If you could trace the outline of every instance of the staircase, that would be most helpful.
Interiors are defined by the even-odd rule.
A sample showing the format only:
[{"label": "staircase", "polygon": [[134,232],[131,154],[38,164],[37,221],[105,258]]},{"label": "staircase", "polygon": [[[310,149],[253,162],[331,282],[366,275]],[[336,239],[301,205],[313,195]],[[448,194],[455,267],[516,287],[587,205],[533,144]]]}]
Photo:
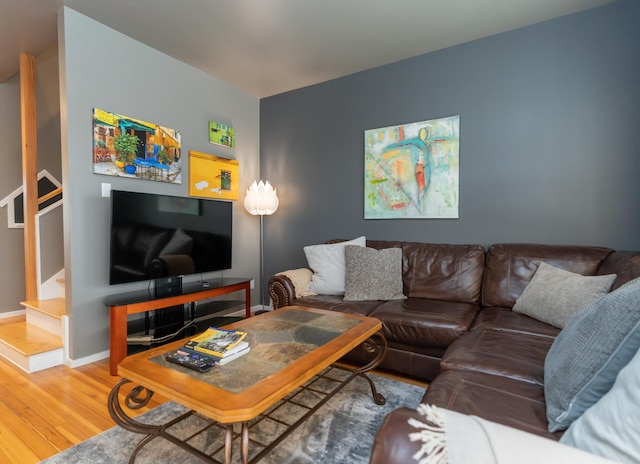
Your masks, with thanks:
[{"label": "staircase", "polygon": [[55,366],[63,364],[65,359],[63,342],[65,338],[67,321],[64,297],[58,297],[45,300],[30,300],[21,302],[26,311],[24,315],[0,319],[0,355],[19,367],[28,373],[32,373]]},{"label": "staircase", "polygon": [[[68,318],[66,314],[64,291],[64,269],[44,282],[40,281],[41,256],[40,247],[40,217],[57,209],[62,204],[61,199],[36,213],[36,245],[35,249],[36,263],[36,271],[34,287],[36,299],[29,299],[20,303],[25,309],[24,315],[10,317],[0,319],[0,355],[27,372],[31,373],[63,364],[66,357],[64,344],[67,339]],[[39,202],[45,201],[53,195],[49,194],[39,198]],[[54,193],[62,190],[58,188]]]},{"label": "staircase", "polygon": [[[34,254],[36,258],[35,272],[33,278],[34,296],[39,299],[30,299],[20,303],[25,309],[24,314],[0,319],[0,355],[28,373],[34,372],[63,364],[66,358],[64,344],[67,337],[68,318],[66,314],[64,291],[64,269],[45,281],[41,283],[40,218],[44,215],[50,213],[62,205],[61,199],[37,212],[35,216],[36,241]],[[45,202],[62,191],[59,187],[38,199],[38,203]],[[21,193],[21,189],[17,189],[14,194]],[[47,234],[48,230],[41,233]]]},{"label": "staircase", "polygon": [[[7,207],[8,227],[23,227],[25,239],[25,284],[27,301],[20,302],[25,308],[25,314],[0,319],[0,355],[13,363],[28,373],[34,372],[62,364],[68,356],[63,344],[68,340],[68,319],[65,306],[64,289],[63,270],[43,283],[41,279],[41,259],[43,255],[40,249],[40,218],[62,206],[62,185],[44,170],[37,174],[37,128],[35,106],[35,60],[33,56],[23,53],[20,57],[20,86],[21,100],[23,185],[0,201],[0,207]],[[16,217],[14,210],[14,199],[22,194],[23,206],[22,225]],[[48,229],[41,232],[47,236]]]},{"label": "staircase", "polygon": [[[62,317],[44,311],[39,307],[42,302],[36,301],[27,301],[22,303],[26,308],[26,316],[11,318],[9,320],[26,319],[22,321],[2,323],[0,327],[0,355],[13,363],[28,373],[34,372],[63,364],[64,358],[62,337],[28,321],[33,318],[39,321],[45,321],[46,325],[50,327],[57,326],[62,331]],[[47,306],[53,306],[50,301],[45,300]],[[61,306],[64,312],[64,299]]]}]

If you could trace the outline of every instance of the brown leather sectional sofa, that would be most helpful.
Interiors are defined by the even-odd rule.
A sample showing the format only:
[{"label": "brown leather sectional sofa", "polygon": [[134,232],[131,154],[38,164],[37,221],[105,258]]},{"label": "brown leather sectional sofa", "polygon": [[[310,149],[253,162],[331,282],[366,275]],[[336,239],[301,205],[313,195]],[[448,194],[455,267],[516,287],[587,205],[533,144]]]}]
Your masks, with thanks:
[{"label": "brown leather sectional sofa", "polygon": [[[459,412],[476,415],[486,419],[557,440],[560,436],[548,433],[543,388],[545,356],[560,329],[511,310],[541,262],[569,271],[585,275],[618,274],[613,290],[640,275],[640,252],[627,252],[598,247],[521,244],[495,244],[486,249],[478,245],[449,245],[387,241],[367,241],[367,247],[378,248],[398,247],[403,249],[403,284],[406,300],[347,302],[340,295],[315,295],[297,298],[292,281],[284,274],[273,276],[268,285],[274,308],[293,304],[372,316],[381,319],[389,348],[381,368],[431,381],[422,401]],[[408,441],[407,416],[419,417],[415,411],[399,409],[389,415],[378,434],[371,462],[409,462],[419,445]],[[352,358],[365,355],[352,352]]]}]

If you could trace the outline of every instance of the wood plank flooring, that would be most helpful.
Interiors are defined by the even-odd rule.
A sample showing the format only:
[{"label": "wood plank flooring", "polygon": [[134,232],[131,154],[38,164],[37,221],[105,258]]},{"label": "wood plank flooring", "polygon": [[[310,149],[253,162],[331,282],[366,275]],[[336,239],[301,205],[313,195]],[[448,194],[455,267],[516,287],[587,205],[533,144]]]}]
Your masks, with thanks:
[{"label": "wood plank flooring", "polygon": [[[110,375],[108,359],[73,369],[65,366],[55,367],[31,374],[27,374],[4,359],[0,358],[0,464],[34,464],[92,437],[114,426],[107,409],[107,399],[110,391],[120,378]],[[168,400],[155,394],[148,406],[140,410],[141,414]],[[380,374],[426,387],[428,383],[377,372]]]},{"label": "wood plank flooring", "polygon": [[[28,464],[37,463],[108,429],[115,425],[108,413],[107,406],[108,394],[119,378],[110,376],[108,359],[74,369],[64,366],[59,366],[28,375],[7,361],[0,359],[0,462],[7,464]],[[155,394],[148,406],[140,410],[141,414],[168,400]]]}]

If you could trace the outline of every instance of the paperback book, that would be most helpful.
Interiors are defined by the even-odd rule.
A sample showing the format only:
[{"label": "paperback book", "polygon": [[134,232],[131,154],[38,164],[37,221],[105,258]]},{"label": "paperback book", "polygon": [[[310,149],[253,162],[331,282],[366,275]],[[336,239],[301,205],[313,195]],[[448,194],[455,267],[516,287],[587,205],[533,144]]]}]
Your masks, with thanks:
[{"label": "paperback book", "polygon": [[234,330],[228,330],[211,327],[200,335],[193,338],[186,343],[185,347],[207,355],[220,358],[224,358],[249,347],[248,343],[244,339],[246,336],[246,332]]}]

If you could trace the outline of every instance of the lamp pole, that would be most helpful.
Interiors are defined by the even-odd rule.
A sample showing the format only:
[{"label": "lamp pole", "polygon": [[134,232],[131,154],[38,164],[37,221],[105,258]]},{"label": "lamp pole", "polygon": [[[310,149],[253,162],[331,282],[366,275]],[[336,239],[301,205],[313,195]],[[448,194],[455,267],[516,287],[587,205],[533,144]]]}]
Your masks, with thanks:
[{"label": "lamp pole", "polygon": [[263,286],[264,280],[264,215],[271,215],[277,210],[279,203],[276,191],[269,183],[268,181],[264,182],[260,179],[259,183],[253,182],[251,186],[247,189],[244,204],[246,210],[251,214],[260,216],[260,280],[259,284],[260,292],[260,302],[263,312],[265,307],[264,302],[264,290]]},{"label": "lamp pole", "polygon": [[263,312],[264,310],[264,291],[263,287],[264,277],[264,249],[263,230],[263,226],[264,214],[261,214],[260,217],[260,302]]}]

